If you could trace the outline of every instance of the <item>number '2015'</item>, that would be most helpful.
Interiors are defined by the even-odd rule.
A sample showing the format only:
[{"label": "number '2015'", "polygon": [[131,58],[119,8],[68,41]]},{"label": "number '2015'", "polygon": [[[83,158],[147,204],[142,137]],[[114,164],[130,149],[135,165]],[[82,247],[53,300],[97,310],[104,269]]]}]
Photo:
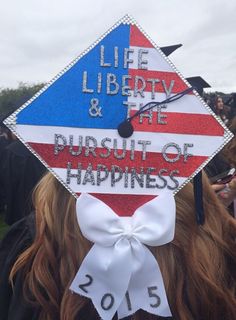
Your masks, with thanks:
[{"label": "number '2015'", "polygon": [[[147,287],[147,292],[148,296],[153,300],[150,303],[150,307],[155,308],[159,307],[161,303],[161,300],[159,296],[156,292],[159,288],[156,286],[149,286],[151,287]],[[110,293],[106,293],[102,296],[101,301],[101,308],[106,311],[110,310],[113,307],[115,300],[114,296]],[[81,284],[80,283],[78,287],[84,292],[89,293],[88,287],[91,286],[94,281],[93,277],[91,275],[87,274],[84,276],[88,279],[85,283]],[[127,303],[127,307],[129,311],[132,311],[132,304],[128,290],[125,295],[126,303]]]}]

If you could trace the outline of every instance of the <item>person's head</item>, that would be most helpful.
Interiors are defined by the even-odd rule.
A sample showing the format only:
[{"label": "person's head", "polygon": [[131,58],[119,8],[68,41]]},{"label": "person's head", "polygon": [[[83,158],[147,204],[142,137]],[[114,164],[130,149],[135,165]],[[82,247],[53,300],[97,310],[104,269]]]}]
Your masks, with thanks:
[{"label": "person's head", "polygon": [[219,96],[217,96],[215,100],[215,107],[216,111],[220,112],[221,111],[223,110],[224,106],[223,99]]},{"label": "person's head", "polygon": [[[233,320],[235,316],[236,300],[236,272],[235,247],[236,221],[228,214],[211,189],[206,178],[203,180],[204,197],[205,223],[202,227],[197,225],[195,216],[193,187],[190,182],[175,196],[177,208],[175,239],[170,243],[163,246],[150,248],[158,261],[164,280],[170,307],[175,320],[194,320],[198,319]],[[41,181],[37,187],[34,195],[36,211],[36,235],[33,244],[19,257],[12,270],[11,275],[12,282],[20,269],[24,279],[24,294],[42,308],[40,319],[53,319],[74,320],[80,309],[87,304],[88,310],[93,309],[91,302],[69,290],[70,285],[83,259],[92,245],[82,235],[76,219],[75,206],[75,199],[56,179],[53,175],[47,174]],[[132,319],[158,319],[157,317],[138,311]],[[91,318],[88,314],[86,319],[98,319],[95,312]]]}]

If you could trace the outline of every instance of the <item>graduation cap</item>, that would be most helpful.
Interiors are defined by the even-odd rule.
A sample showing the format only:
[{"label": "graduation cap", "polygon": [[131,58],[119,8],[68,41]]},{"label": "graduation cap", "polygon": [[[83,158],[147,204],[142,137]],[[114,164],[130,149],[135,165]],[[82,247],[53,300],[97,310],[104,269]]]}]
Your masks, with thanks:
[{"label": "graduation cap", "polygon": [[[180,45],[160,49],[131,17],[125,16],[70,64],[36,95],[8,118],[5,122],[8,126],[78,200],[78,212],[86,210],[86,214],[78,218],[82,233],[92,241],[96,243],[89,227],[82,224],[88,216],[98,224],[103,220],[97,217],[98,212],[108,213],[108,222],[104,224],[108,233],[115,220],[120,229],[125,225],[123,236],[130,241],[132,237],[132,231],[127,219],[117,222],[117,216],[127,218],[137,218],[139,207],[147,213],[146,218],[155,209],[165,208],[163,219],[167,217],[167,223],[173,220],[173,208],[168,211],[170,201],[154,205],[156,200],[167,194],[173,195],[195,176],[222,147],[231,139],[232,135],[224,125],[214,114],[188,82],[173,65],[167,56]],[[122,303],[119,289],[121,285],[129,285],[124,275],[114,277],[111,284],[108,276],[100,277],[104,281],[99,283],[96,272],[88,271],[88,266],[97,267],[98,261],[102,264],[103,259],[94,258],[98,253],[96,248],[86,257],[73,286],[73,290],[92,299],[102,319],[111,319],[118,307],[118,313],[123,316],[131,314],[141,307],[149,312],[165,316],[170,312],[164,289],[160,292],[161,298],[156,305],[157,309],[151,308],[148,299],[156,293],[151,292],[149,298],[145,292],[138,291],[136,284],[142,280],[139,276],[130,288],[136,307],[127,309],[127,303]],[[149,265],[156,264],[147,252],[147,268],[140,271],[148,283],[154,279],[162,279],[159,271],[158,277],[149,270]],[[116,288],[113,293],[108,292],[100,296],[106,284]],[[173,227],[166,232],[170,236],[165,244],[173,239]],[[126,267],[124,271],[130,271],[135,263],[125,263]],[[162,280],[154,288],[164,288]],[[119,129],[123,123],[128,132]],[[122,287],[123,295],[127,291],[127,287]],[[130,297],[125,295],[124,299],[129,302]],[[93,290],[88,290],[87,286],[93,286]],[[155,221],[148,226],[156,226]],[[164,314],[159,310],[167,310]],[[123,264],[117,271],[123,269]]]},{"label": "graduation cap", "polygon": [[189,77],[185,79],[188,81],[194,88],[195,86],[195,88],[201,97],[203,94],[203,90],[204,88],[208,88],[212,87],[201,77],[199,76],[195,76],[193,77]]},{"label": "graduation cap", "polygon": [[[94,193],[114,208],[118,214],[132,214],[136,207],[167,189],[176,192],[183,185],[192,178],[225,142],[229,134],[196,93],[191,90],[180,99],[173,102],[161,102],[190,88],[190,84],[183,78],[170,61],[137,24],[128,19],[120,22],[83,53],[31,99],[7,119],[6,123],[64,185],[76,198],[82,192]],[[159,102],[159,104],[141,112],[132,119],[133,135],[126,139],[121,137],[116,128],[126,119],[134,116],[144,106],[154,102]],[[119,208],[125,198],[127,204],[126,208]],[[207,140],[212,141],[207,148],[203,147]],[[201,79],[193,76],[192,80]]]},{"label": "graduation cap", "polygon": [[[131,214],[136,207],[167,189],[172,188],[176,192],[184,184],[191,179],[226,141],[229,134],[195,92],[190,92],[177,101],[160,105],[141,113],[131,121],[135,132],[127,140],[121,138],[116,128],[126,119],[131,117],[147,103],[164,100],[191,87],[162,52],[137,24],[124,19],[103,36],[68,66],[45,87],[5,121],[14,132],[35,154],[76,198],[82,192],[94,193],[110,205],[120,214]],[[210,86],[200,77],[187,78],[193,86]],[[211,148],[203,149],[207,138],[216,142],[211,144]],[[168,46],[169,53],[181,45]],[[155,182],[148,181],[156,175],[161,176],[161,180],[156,178]],[[122,207],[124,199],[127,203],[126,209]]]},{"label": "graduation cap", "polygon": [[161,51],[167,56],[168,56],[176,50],[182,46],[182,44],[178,44],[176,45],[172,45],[168,46],[160,47]]}]

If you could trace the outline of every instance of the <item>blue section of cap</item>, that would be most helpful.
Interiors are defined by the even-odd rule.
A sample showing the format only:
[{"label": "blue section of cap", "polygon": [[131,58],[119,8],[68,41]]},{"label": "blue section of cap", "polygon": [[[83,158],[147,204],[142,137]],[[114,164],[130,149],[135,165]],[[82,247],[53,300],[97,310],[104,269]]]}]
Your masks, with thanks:
[{"label": "blue section of cap", "polygon": [[[124,48],[129,48],[130,26],[121,24],[106,36],[103,40],[84,56],[36,99],[18,114],[17,119],[17,124],[53,126],[78,127],[87,128],[115,129],[127,116],[127,107],[123,105],[123,101],[127,101],[127,96],[122,96],[121,90],[122,76],[128,74],[128,69],[123,67],[124,52]],[[116,75],[117,81],[121,88],[116,95],[108,95],[106,92],[106,81],[107,73],[112,73]],[[91,105],[91,99],[98,98],[101,109],[102,117],[92,117],[89,114],[89,109]],[[87,71],[88,75],[87,88],[94,89],[94,93],[82,93],[83,71]],[[102,44],[105,48],[105,55],[104,60],[106,63],[110,62],[112,67],[100,67],[100,47]],[[119,67],[114,67],[114,48],[116,45],[119,49]],[[102,74],[102,89],[101,93],[97,93],[97,76],[100,71]],[[114,90],[114,85],[111,85],[111,89]]]}]

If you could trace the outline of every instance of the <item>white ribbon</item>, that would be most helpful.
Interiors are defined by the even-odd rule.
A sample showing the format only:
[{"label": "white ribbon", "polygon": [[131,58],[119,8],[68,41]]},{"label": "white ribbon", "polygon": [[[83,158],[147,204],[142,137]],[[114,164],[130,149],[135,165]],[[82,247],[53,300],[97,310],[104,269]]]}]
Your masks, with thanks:
[{"label": "white ribbon", "polygon": [[175,203],[173,195],[169,193],[163,193],[163,194],[146,203],[137,209],[132,217],[120,217],[115,214],[110,207],[100,200],[88,194],[82,194],[77,201],[76,208],[78,222],[82,233],[86,238],[95,243],[84,259],[77,274],[72,283],[70,289],[77,293],[92,299],[94,305],[101,318],[105,320],[111,320],[117,310],[119,319],[134,313],[140,308],[148,312],[165,317],[171,316],[171,312],[168,304],[162,276],[157,262],[151,252],[145,245],[152,246],[158,246],[163,245],[173,240],[175,225]]}]

